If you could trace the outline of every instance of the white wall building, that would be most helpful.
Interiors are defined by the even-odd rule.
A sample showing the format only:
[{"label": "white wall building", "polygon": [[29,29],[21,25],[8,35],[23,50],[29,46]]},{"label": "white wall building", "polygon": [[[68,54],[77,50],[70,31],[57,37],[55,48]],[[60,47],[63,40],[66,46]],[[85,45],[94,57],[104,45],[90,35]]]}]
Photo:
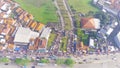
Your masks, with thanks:
[{"label": "white wall building", "polygon": [[114,38],[115,41],[118,47],[120,48],[120,31]]},{"label": "white wall building", "polygon": [[17,44],[20,45],[18,44],[23,45],[27,45],[30,41],[31,38],[34,38],[39,37],[39,33],[38,32],[34,32],[29,29],[30,28],[19,27],[17,31],[14,39],[14,42],[17,46]]}]

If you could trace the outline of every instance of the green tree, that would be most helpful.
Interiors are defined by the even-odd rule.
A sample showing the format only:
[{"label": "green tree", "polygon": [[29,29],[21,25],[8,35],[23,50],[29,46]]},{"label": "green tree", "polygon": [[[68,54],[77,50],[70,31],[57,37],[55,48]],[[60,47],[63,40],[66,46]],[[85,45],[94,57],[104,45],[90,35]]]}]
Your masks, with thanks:
[{"label": "green tree", "polygon": [[17,58],[15,61],[16,64],[21,65],[27,65],[31,62],[30,61],[29,59],[25,59]]},{"label": "green tree", "polygon": [[65,60],[64,64],[68,66],[73,66],[75,62],[70,58],[69,58]]},{"label": "green tree", "polygon": [[83,37],[84,36],[84,32],[80,29],[77,29],[77,34],[79,38],[79,39]]},{"label": "green tree", "polygon": [[6,57],[2,58],[1,57],[0,61],[6,63],[10,62],[10,59]]},{"label": "green tree", "polygon": [[40,63],[49,63],[49,60],[47,59],[42,59],[41,58]]},{"label": "green tree", "polygon": [[77,35],[80,41],[83,41],[85,45],[86,44],[87,46],[88,42],[88,35],[84,33],[81,29],[77,29]]},{"label": "green tree", "polygon": [[96,18],[100,19],[100,20],[102,24],[106,24],[109,23],[110,17],[109,15],[101,11],[97,12],[96,12],[94,16]]}]

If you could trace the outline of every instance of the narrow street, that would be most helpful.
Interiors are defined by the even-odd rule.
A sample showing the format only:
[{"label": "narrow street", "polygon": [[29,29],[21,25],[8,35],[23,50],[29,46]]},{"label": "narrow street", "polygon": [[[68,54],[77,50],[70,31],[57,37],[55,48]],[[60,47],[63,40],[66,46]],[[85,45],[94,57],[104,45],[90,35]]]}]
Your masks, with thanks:
[{"label": "narrow street", "polygon": [[60,22],[59,22],[61,25],[63,31],[65,26],[64,22],[63,17],[61,13],[60,9],[57,3],[57,0],[54,0],[54,3],[57,9],[57,14],[58,12]]}]

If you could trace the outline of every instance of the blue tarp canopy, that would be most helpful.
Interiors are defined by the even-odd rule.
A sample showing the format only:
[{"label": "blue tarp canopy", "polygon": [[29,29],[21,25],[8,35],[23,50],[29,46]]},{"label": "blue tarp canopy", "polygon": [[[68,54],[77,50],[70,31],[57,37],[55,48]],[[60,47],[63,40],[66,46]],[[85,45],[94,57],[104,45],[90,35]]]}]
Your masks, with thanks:
[{"label": "blue tarp canopy", "polygon": [[17,47],[13,50],[18,51],[21,49],[18,47]]}]

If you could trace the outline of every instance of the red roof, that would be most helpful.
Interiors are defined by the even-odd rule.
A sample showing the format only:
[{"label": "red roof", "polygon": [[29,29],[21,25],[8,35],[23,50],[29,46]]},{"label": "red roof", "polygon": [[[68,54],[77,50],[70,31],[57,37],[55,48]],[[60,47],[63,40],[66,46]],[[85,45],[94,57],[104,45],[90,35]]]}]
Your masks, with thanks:
[{"label": "red roof", "polygon": [[93,18],[82,18],[81,21],[81,27],[87,29],[95,29],[94,20]]},{"label": "red roof", "polygon": [[46,46],[47,40],[46,39],[42,39],[41,41],[41,45],[40,43],[39,48],[45,48]]}]

